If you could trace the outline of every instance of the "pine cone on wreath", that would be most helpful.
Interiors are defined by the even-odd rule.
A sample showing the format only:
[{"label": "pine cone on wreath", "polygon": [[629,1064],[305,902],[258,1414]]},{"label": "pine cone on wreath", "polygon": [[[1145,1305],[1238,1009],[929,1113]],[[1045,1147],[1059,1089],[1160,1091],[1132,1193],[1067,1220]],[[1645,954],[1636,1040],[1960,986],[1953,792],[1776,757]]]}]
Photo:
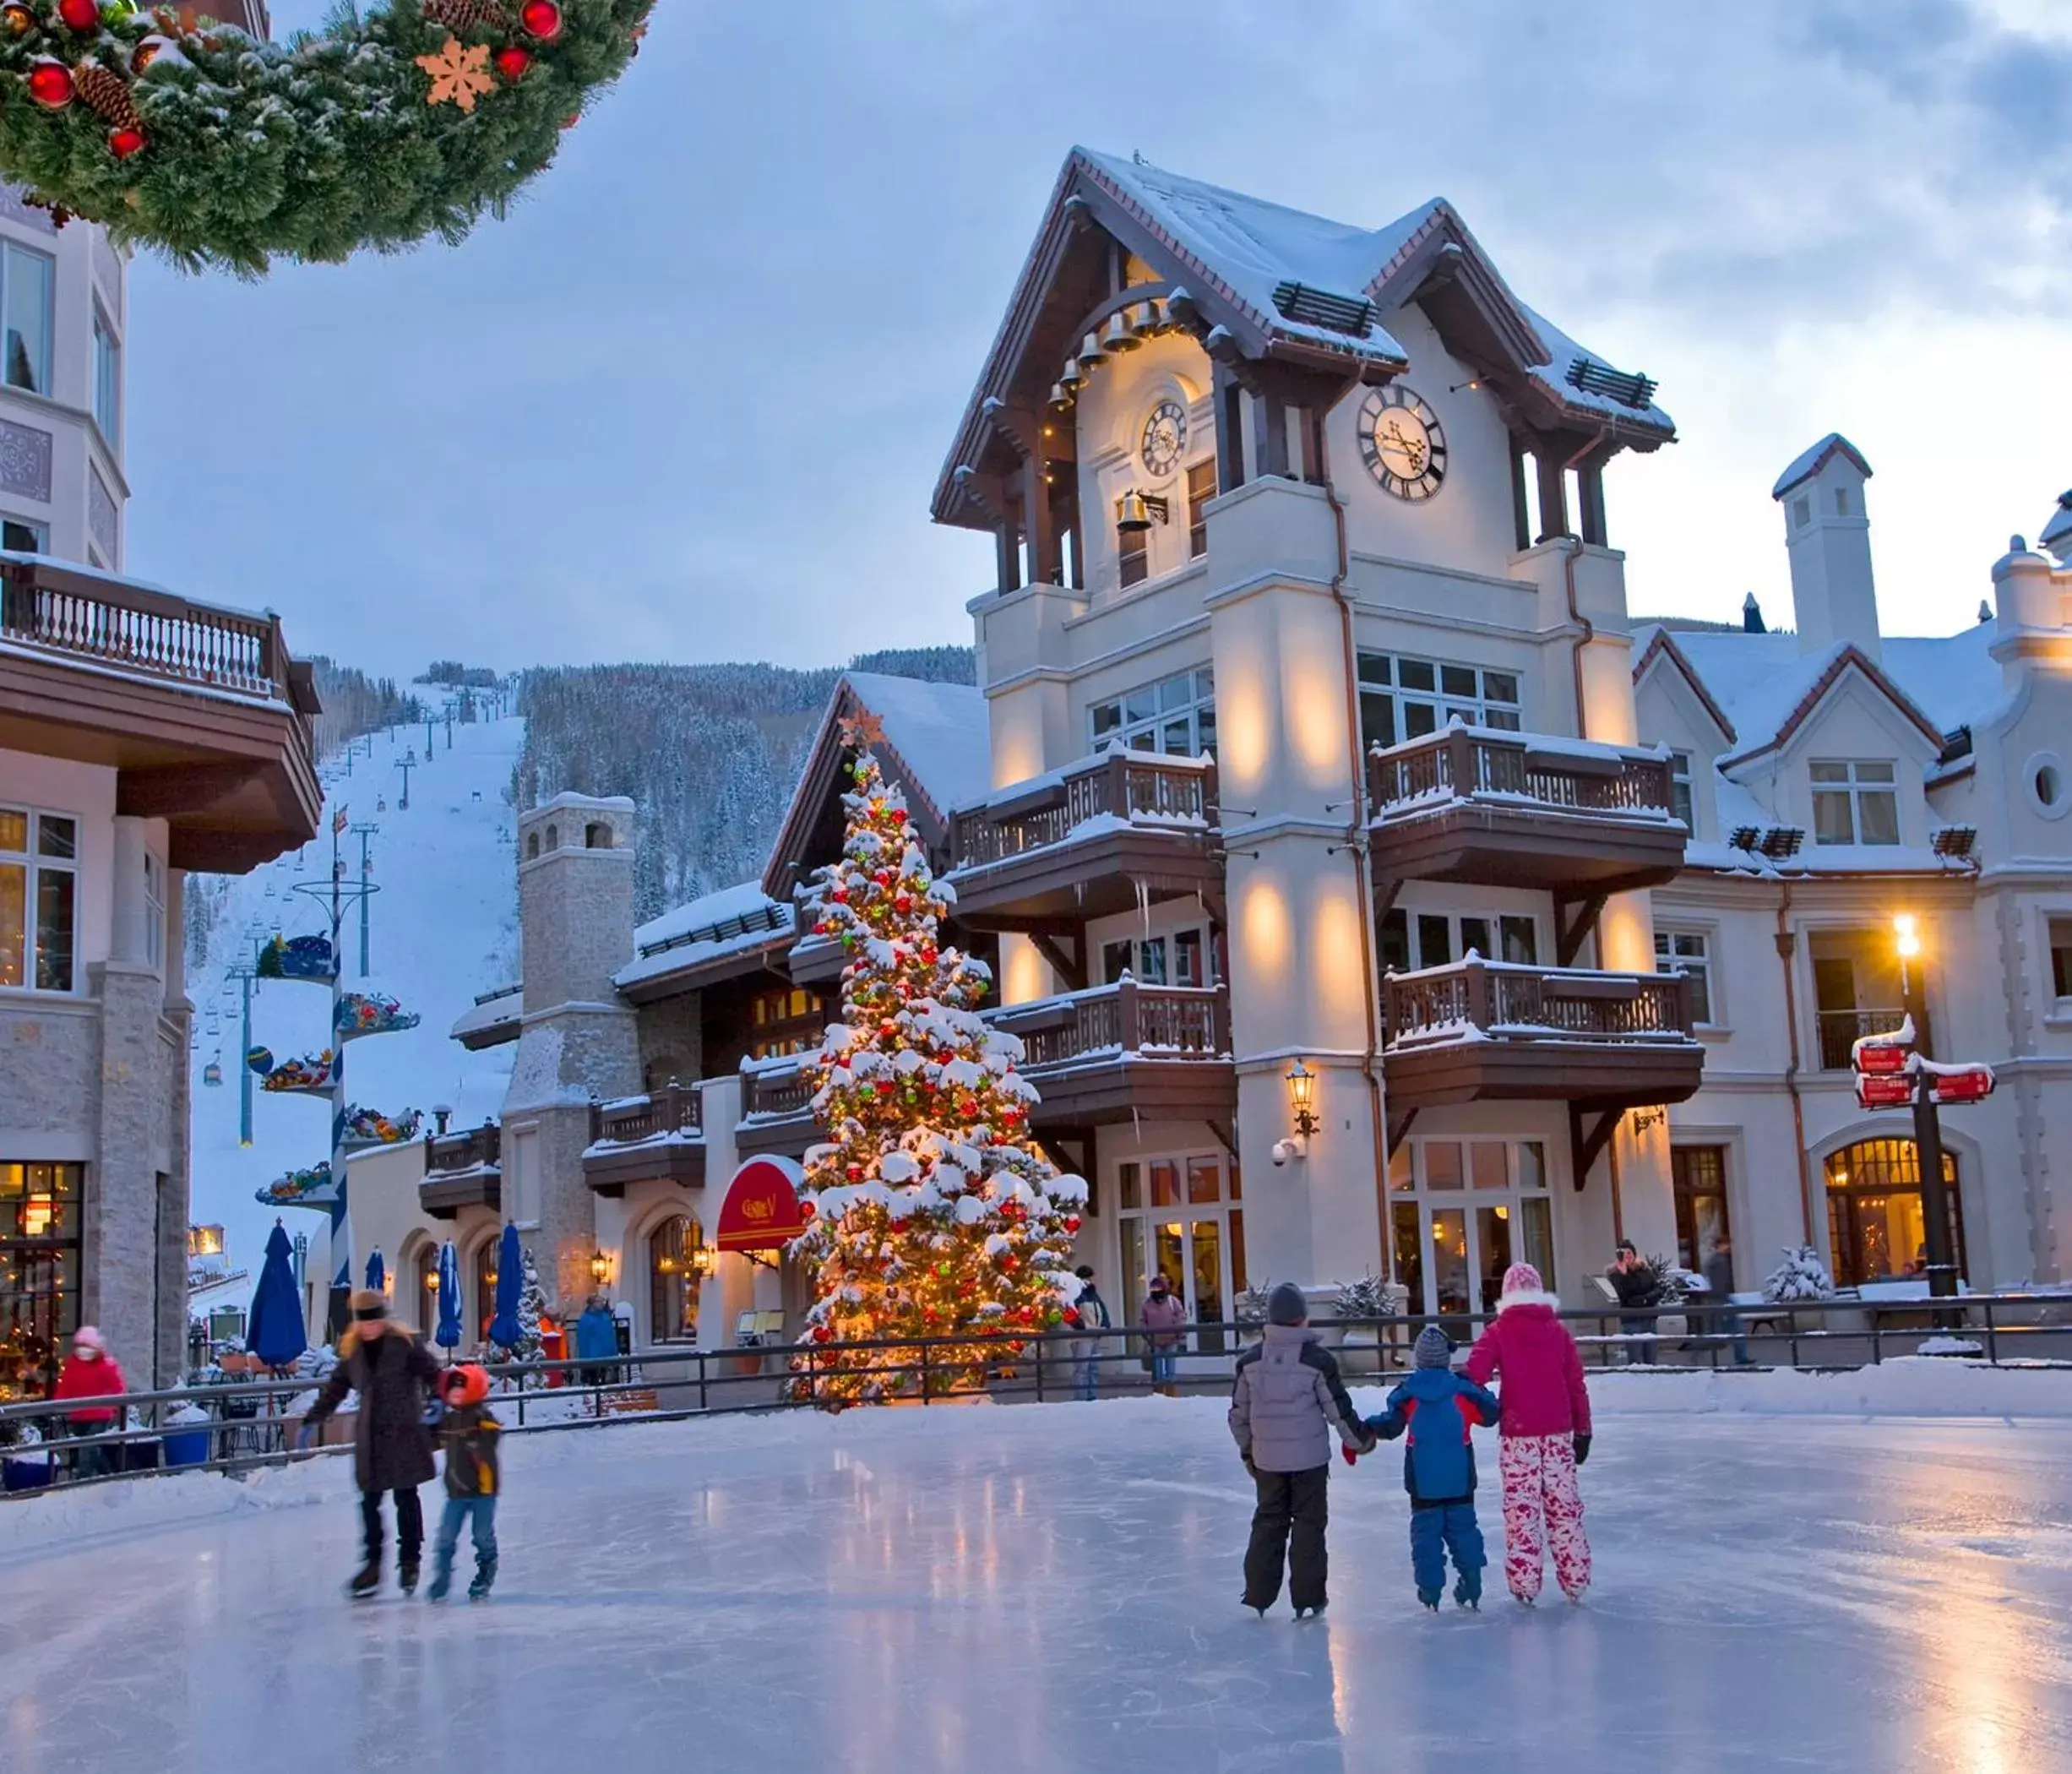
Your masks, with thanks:
[{"label": "pine cone on wreath", "polygon": [[81,62],[74,71],[75,86],[80,98],[114,129],[142,130],[143,124],[128,81],[97,63],[89,60]]},{"label": "pine cone on wreath", "polygon": [[421,14],[428,21],[455,30],[482,26],[508,32],[512,22],[508,8],[498,0],[422,0]]}]

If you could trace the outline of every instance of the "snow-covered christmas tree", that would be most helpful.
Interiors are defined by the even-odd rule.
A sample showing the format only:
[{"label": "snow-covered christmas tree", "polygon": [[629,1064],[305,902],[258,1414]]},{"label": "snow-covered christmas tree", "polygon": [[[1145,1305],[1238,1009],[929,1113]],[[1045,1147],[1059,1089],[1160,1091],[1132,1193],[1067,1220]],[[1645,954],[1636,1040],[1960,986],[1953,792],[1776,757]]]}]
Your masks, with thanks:
[{"label": "snow-covered christmas tree", "polygon": [[523,1283],[516,1313],[519,1339],[511,1352],[512,1359],[521,1361],[537,1360],[541,1353],[541,1320],[547,1307],[533,1254],[528,1249],[524,1252]]},{"label": "snow-covered christmas tree", "polygon": [[1763,1287],[1764,1299],[1771,1303],[1833,1299],[1837,1292],[1834,1282],[1822,1259],[1812,1245],[1785,1248],[1782,1264],[1766,1278]]},{"label": "snow-covered christmas tree", "polygon": [[890,1371],[917,1362],[916,1349],[855,1349],[852,1343],[974,1334],[987,1340],[930,1352],[927,1390],[932,1396],[981,1384],[988,1363],[1020,1352],[1025,1336],[1076,1320],[1070,1249],[1087,1191],[1080,1178],[1060,1174],[1033,1144],[1028,1128],[1036,1091],[1015,1071],[1022,1046],[975,1014],[992,977],[985,966],[938,944],[938,926],[954,895],[934,878],[897,788],[887,785],[870,749],[874,723],[852,722],[846,735],[857,749],[842,862],[820,872],[818,933],[837,938],[851,955],[843,977],[843,1020],[829,1027],[818,1062],[815,1113],[831,1138],[807,1154],[807,1230],[792,1247],[816,1278],[807,1336],[824,1347],[802,1362],[802,1389],[820,1402],[882,1401],[922,1390],[919,1374]]}]

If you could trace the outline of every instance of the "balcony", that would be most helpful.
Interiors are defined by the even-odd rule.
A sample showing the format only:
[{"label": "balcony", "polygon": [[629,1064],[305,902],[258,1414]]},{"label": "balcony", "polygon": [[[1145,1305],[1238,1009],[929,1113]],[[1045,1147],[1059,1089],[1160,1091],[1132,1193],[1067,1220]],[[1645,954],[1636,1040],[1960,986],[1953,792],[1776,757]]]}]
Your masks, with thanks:
[{"label": "balcony", "polygon": [[1688,982],[1681,975],[1632,974],[1534,967],[1471,960],[1450,966],[1384,977],[1385,1086],[1391,1119],[1426,1107],[1485,1100],[1563,1101],[1580,1110],[1610,1110],[1685,1101],[1699,1089],[1703,1052],[1693,1036]]},{"label": "balcony", "polygon": [[791,1055],[775,1059],[744,1062],[742,1068],[742,1118],[735,1132],[736,1150],[743,1156],[773,1152],[797,1157],[824,1136],[812,1114],[811,1103],[816,1088],[810,1072],[813,1055]]},{"label": "balcony", "polygon": [[481,1207],[494,1214],[501,1211],[500,1168],[500,1129],[492,1123],[470,1130],[425,1136],[426,1173],[419,1189],[421,1210],[432,1217],[453,1220],[464,1207]]},{"label": "balcony", "polygon": [[658,1092],[591,1105],[590,1141],[582,1154],[585,1183],[599,1195],[622,1196],[628,1184],[661,1180],[687,1188],[703,1187],[706,1174],[701,1094],[695,1086],[673,1082]]},{"label": "balcony", "polygon": [[1030,781],[951,816],[950,857],[959,921],[977,930],[1047,932],[1137,906],[1146,894],[1153,900],[1195,894],[1220,896],[1223,876],[1214,765],[1210,762],[1116,750]]},{"label": "balcony", "polygon": [[171,868],[240,873],[307,841],[316,830],[323,799],[315,775],[310,718],[319,710],[308,667],[290,660],[277,618],[197,603],[143,585],[36,558],[0,556],[0,747],[117,769],[117,813],[168,820]]},{"label": "balcony", "polygon": [[1819,1064],[1822,1069],[1846,1071],[1852,1069],[1853,1045],[1861,1037],[1896,1031],[1906,1020],[1906,1011],[1899,1006],[1886,1009],[1819,1009],[1816,1014],[1819,1037]]},{"label": "balcony", "polygon": [[1227,990],[1141,985],[1126,977],[1121,982],[988,1013],[988,1021],[1022,1040],[1025,1053],[1020,1069],[1041,1096],[1031,1119],[1039,1130],[1136,1120],[1188,1120],[1230,1124],[1236,1114],[1237,1086],[1232,1057]]},{"label": "balcony", "polygon": [[1671,781],[1667,760],[1652,753],[1577,741],[1453,726],[1436,734],[1368,754],[1373,853],[1378,874],[1395,880],[1436,880],[1548,890],[1567,898],[1587,898],[1667,882],[1681,869],[1689,831],[1671,811]]}]

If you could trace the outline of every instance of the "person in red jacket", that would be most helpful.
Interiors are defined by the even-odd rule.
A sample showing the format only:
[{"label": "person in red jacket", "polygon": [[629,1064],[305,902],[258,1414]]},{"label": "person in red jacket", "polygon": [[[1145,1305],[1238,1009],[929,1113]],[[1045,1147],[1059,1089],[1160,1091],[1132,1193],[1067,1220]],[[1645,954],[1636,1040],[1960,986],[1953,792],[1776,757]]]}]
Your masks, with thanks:
[{"label": "person in red jacket", "polygon": [[[53,1396],[56,1400],[104,1398],[122,1396],[128,1390],[121,1368],[107,1352],[104,1339],[97,1328],[85,1325],[74,1334],[73,1354],[63,1363]],[[88,1435],[106,1433],[114,1427],[117,1411],[111,1405],[91,1405],[75,1409],[69,1415],[74,1434]],[[84,1477],[103,1476],[114,1469],[113,1449],[108,1445],[78,1448],[73,1456],[74,1475]]]},{"label": "person in red jacket", "polygon": [[1504,1274],[1498,1316],[1475,1344],[1465,1368],[1468,1379],[1481,1385],[1499,1374],[1503,1379],[1500,1449],[1507,1584],[1520,1603],[1532,1606],[1542,1588],[1544,1555],[1551,1550],[1557,1581],[1569,1602],[1580,1601],[1591,1578],[1591,1557],[1576,1471],[1587,1457],[1592,1432],[1590,1407],[1579,1350],[1572,1336],[1556,1315],[1557,1298],[1543,1290],[1541,1275],[1531,1264],[1512,1264]]}]

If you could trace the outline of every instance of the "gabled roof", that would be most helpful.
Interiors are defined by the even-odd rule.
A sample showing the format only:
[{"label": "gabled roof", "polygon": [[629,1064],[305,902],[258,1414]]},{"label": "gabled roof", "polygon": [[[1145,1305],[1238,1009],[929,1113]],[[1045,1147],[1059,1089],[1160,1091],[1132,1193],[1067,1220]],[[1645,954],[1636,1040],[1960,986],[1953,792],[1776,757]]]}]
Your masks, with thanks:
[{"label": "gabled roof", "polygon": [[2058,558],[2061,562],[2072,562],[2072,489],[2059,495],[2053,512],[2039,536],[2039,546]]},{"label": "gabled roof", "polygon": [[1795,634],[1685,634],[1680,647],[1737,729],[1736,748],[1717,759],[1720,770],[1728,770],[1787,745],[1829,693],[1852,671],[1858,673],[1939,752],[1943,745],[1944,730],[1854,643],[1841,642],[1816,654],[1800,655]]},{"label": "gabled roof", "polygon": [[1658,656],[1676,670],[1697,697],[1727,743],[1732,746],[1737,739],[1737,732],[1730,717],[1715,698],[1667,627],[1656,626],[1633,668],[1632,677],[1637,686]]},{"label": "gabled roof", "polygon": [[1385,381],[1407,367],[1407,355],[1379,317],[1414,298],[1424,301],[1450,347],[1490,378],[1493,391],[1527,409],[1533,424],[1602,431],[1608,440],[1649,449],[1673,437],[1673,423],[1634,382],[1637,405],[1605,389],[1625,378],[1518,301],[1449,202],[1437,197],[1377,229],[1336,222],[1123,157],[1075,147],[1068,156],[939,477],[932,508],[936,520],[990,525],[996,516],[968,478],[1004,471],[1001,417],[1036,411],[1082,330],[1124,293],[1112,286],[1096,230],[1143,260],[1156,281],[1131,287],[1172,302],[1211,353],[1232,361],[1274,359],[1372,382]]},{"label": "gabled roof", "polygon": [[1772,488],[1773,499],[1782,499],[1791,490],[1816,475],[1835,454],[1843,454],[1868,479],[1873,472],[1866,460],[1852,444],[1838,433],[1830,433],[1808,449],[1787,465]]}]

